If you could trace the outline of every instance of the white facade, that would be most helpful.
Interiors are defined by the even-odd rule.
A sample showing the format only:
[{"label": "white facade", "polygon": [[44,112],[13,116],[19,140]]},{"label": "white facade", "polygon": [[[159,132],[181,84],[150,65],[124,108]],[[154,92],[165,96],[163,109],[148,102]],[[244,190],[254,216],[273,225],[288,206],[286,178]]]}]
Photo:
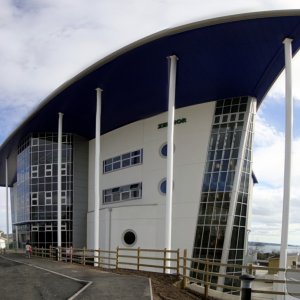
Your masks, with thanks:
[{"label": "white facade", "polygon": [[[133,123],[108,133],[101,137],[101,161],[132,151],[143,149],[143,163],[138,165],[114,171],[100,175],[100,249],[116,249],[117,245],[124,248],[123,233],[129,229],[135,232],[137,237],[134,247],[163,249],[165,233],[165,196],[159,190],[159,183],[166,177],[167,167],[166,158],[160,155],[160,147],[167,142],[167,127],[158,128],[159,124],[167,122],[167,112],[153,117]],[[174,142],[175,146],[174,161],[173,224],[172,229],[172,249],[188,249],[188,255],[191,257],[199,208],[199,202],[213,115],[214,115],[215,102],[214,102],[177,109],[175,113],[175,121],[185,117],[186,121],[175,125]],[[142,182],[142,199],[123,201],[111,204],[103,204],[103,190],[140,182]],[[89,193],[87,225],[87,248],[93,248],[94,192],[94,158],[95,140],[90,140],[89,145]],[[104,170],[101,165],[100,170]]]}]

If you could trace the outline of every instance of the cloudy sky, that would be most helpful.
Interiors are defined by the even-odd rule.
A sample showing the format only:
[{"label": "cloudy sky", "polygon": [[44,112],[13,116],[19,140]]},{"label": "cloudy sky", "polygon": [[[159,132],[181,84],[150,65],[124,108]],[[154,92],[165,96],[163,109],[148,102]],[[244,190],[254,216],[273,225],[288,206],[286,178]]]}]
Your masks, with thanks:
[{"label": "cloudy sky", "polygon": [[[115,50],[143,37],[164,29],[187,23],[219,16],[256,11],[286,9],[300,9],[299,0],[253,0],[249,1],[239,0],[115,0],[0,0],[0,140],[0,145],[12,130],[53,90],[85,68]],[[254,171],[259,181],[254,190],[251,241],[259,241],[280,242],[283,188],[284,128],[284,76],[281,76],[267,96],[257,114],[254,153]],[[300,219],[297,215],[300,210],[300,169],[295,167],[300,164],[300,53],[293,61],[294,72],[295,126],[294,131],[293,178],[290,221],[289,243],[300,245]],[[6,231],[5,210],[5,190],[0,188],[0,230]]]}]

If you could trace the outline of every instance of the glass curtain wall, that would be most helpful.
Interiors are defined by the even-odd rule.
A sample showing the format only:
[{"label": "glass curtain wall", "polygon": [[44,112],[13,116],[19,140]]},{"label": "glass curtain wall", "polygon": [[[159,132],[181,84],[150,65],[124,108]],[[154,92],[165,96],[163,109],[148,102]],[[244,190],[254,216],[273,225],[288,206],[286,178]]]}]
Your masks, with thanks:
[{"label": "glass curtain wall", "polygon": [[[234,263],[242,264],[245,235],[246,218],[247,212],[248,194],[251,166],[252,134],[245,132],[249,106],[247,101],[251,102],[250,98],[246,97],[238,97],[217,101],[211,133],[204,177],[200,202],[199,212],[193,251],[193,257],[202,260],[207,260],[220,263],[222,258],[226,229],[228,225],[228,215],[234,196],[234,191],[235,177],[237,170],[238,162],[242,154],[242,141],[245,134],[247,137],[248,142],[243,165],[243,169],[235,212],[234,223],[228,261],[228,263]],[[204,270],[204,265],[200,263],[193,263],[192,268]],[[197,274],[193,271],[190,276],[203,280],[203,274]],[[211,275],[210,282],[217,283],[219,277]],[[219,267],[215,266],[209,271],[218,272]],[[230,285],[235,284],[235,282],[225,282]],[[233,273],[237,270],[229,270],[226,271]]]},{"label": "glass curtain wall", "polygon": [[[17,182],[17,194],[15,198],[17,210],[16,212],[17,216],[15,226],[18,226],[19,241],[22,243],[29,239],[34,247],[42,247],[57,246],[57,167],[58,138],[57,133],[37,133],[29,136],[20,144],[18,151]],[[69,134],[62,134],[62,166],[61,170],[62,180],[62,247],[68,247],[72,245],[72,214],[73,192],[73,137]],[[27,233],[22,232],[25,228]]]}]

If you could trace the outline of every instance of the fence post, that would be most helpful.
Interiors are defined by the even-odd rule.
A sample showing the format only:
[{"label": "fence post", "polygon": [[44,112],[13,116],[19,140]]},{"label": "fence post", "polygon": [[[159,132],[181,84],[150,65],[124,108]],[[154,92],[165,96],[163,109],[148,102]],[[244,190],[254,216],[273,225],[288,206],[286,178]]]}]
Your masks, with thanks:
[{"label": "fence post", "polygon": [[98,268],[102,267],[101,266],[101,261],[100,254],[101,252],[99,247],[98,252]]},{"label": "fence post", "polygon": [[205,299],[208,299],[208,291],[209,283],[208,285],[209,279],[209,261],[210,260],[206,259],[205,268],[205,284],[204,282],[205,286]]},{"label": "fence post", "polygon": [[253,263],[249,264],[249,274],[252,275],[253,275],[253,264],[251,264]]},{"label": "fence post", "polygon": [[139,272],[140,268],[140,247],[138,247],[137,250],[137,269]]},{"label": "fence post", "polygon": [[116,269],[118,269],[119,259],[119,246],[117,246],[116,253]]},{"label": "fence post", "polygon": [[84,246],[83,251],[83,265],[87,264],[86,263],[86,256],[85,258],[86,254],[86,249]]},{"label": "fence post", "polygon": [[180,271],[180,249],[177,249],[177,275],[179,275]]},{"label": "fence post", "polygon": [[166,271],[166,257],[167,257],[166,253],[167,249],[165,247],[164,249],[164,253],[163,268],[163,272],[165,275]]},{"label": "fence post", "polygon": [[183,289],[185,289],[187,285],[187,276],[186,278],[187,274],[186,276],[187,272],[187,249],[184,249],[183,262],[183,280],[182,285]]},{"label": "fence post", "polygon": [[72,265],[73,261],[73,248],[71,245],[70,250],[70,262]]}]

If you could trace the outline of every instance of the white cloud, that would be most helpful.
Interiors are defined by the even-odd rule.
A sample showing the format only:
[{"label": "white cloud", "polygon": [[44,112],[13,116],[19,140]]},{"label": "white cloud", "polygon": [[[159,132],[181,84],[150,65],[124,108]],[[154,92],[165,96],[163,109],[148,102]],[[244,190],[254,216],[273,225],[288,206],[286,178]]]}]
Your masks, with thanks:
[{"label": "white cloud", "polygon": [[[296,101],[300,101],[300,86],[298,83],[300,79],[300,53],[297,53],[294,57],[292,61],[292,74],[293,90],[293,94],[294,98]],[[282,72],[281,74],[271,89],[268,94],[271,97],[280,101],[284,101],[285,89],[285,72]]]},{"label": "white cloud", "polygon": [[253,168],[256,175],[259,181],[265,182],[274,187],[281,186],[283,181],[283,172],[278,171],[283,169],[284,137],[283,133],[279,132],[273,127],[269,126],[264,119],[263,119],[258,115],[256,119],[255,127]]},{"label": "white cloud", "polygon": [[[253,200],[252,221],[253,219],[252,228],[251,239],[258,241],[274,241],[280,243],[283,199],[284,151],[284,134],[269,124],[266,120],[261,117],[259,112],[256,121],[253,165],[254,171],[260,183],[254,187]],[[299,221],[298,212],[300,204],[300,188],[299,184],[300,178],[300,169],[297,167],[300,163],[300,139],[295,139],[293,143],[291,186],[290,213],[289,243],[296,244],[300,244],[300,239],[297,230],[299,227]],[[266,103],[266,105],[277,105],[273,102],[271,103]]]}]

